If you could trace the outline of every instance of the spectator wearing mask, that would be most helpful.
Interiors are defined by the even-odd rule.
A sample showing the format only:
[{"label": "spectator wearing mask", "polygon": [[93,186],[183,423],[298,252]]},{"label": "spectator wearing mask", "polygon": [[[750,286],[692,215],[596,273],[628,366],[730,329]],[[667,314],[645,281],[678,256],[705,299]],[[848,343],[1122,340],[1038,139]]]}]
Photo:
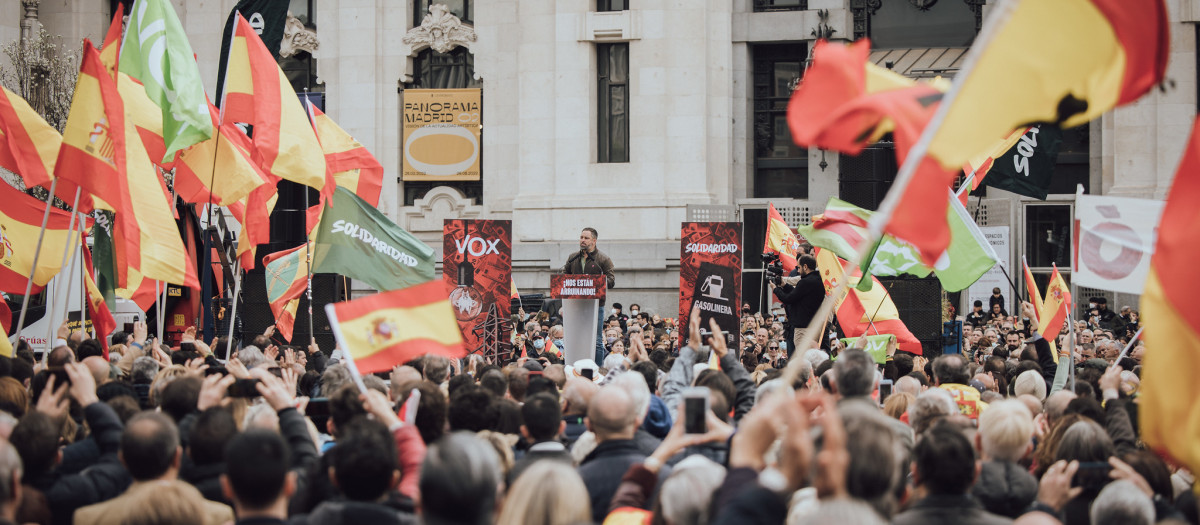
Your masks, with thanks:
[{"label": "spectator wearing mask", "polygon": [[121,439],[120,451],[121,461],[133,479],[133,484],[121,495],[115,498],[78,509],[74,516],[74,522],[79,524],[120,525],[137,519],[144,508],[133,503],[146,492],[153,493],[168,486],[177,491],[176,496],[203,509],[204,518],[201,522],[210,525],[222,525],[233,520],[232,509],[224,504],[205,500],[202,494],[193,487],[177,479],[182,459],[182,449],[175,424],[167,417],[159,413],[147,412],[138,415],[131,419]]}]

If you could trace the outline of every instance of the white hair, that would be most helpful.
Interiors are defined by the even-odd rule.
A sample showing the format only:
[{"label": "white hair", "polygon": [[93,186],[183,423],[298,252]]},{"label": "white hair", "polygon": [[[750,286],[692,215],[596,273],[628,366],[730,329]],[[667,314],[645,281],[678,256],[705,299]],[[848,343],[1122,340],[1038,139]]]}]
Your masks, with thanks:
[{"label": "white hair", "polygon": [[706,525],[710,520],[709,509],[713,494],[722,483],[725,476],[725,468],[702,455],[692,455],[678,463],[669,477],[663,482],[660,492],[660,503],[663,516],[668,523],[683,523],[699,525]]},{"label": "white hair", "polygon": [[633,401],[639,423],[644,419],[649,409],[651,401],[651,393],[643,375],[639,373],[620,373],[613,379],[611,383],[603,388],[618,388],[628,393],[631,397]]},{"label": "white hair", "polygon": [[819,349],[810,349],[804,353],[802,358],[810,364],[814,371],[824,362],[829,359],[829,355],[825,352]]},{"label": "white hair", "polygon": [[1010,399],[991,404],[979,417],[979,429],[983,454],[993,460],[1015,462],[1023,457],[1031,442],[1034,430],[1033,418],[1028,408],[1022,401]]}]

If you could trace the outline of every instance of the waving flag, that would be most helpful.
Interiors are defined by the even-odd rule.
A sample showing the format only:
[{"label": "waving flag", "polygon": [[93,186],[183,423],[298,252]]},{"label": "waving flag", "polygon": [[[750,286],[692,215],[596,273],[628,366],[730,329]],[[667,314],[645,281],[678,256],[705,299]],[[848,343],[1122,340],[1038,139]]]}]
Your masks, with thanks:
[{"label": "waving flag", "polygon": [[108,356],[108,343],[107,336],[111,335],[116,328],[117,324],[105,301],[105,298],[97,286],[93,278],[94,269],[91,251],[88,247],[85,239],[82,243],[84,280],[87,296],[88,317],[91,321],[97,338],[101,343],[106,360]]},{"label": "waving flag", "polygon": [[411,234],[398,226],[376,209],[348,190],[338,187],[334,196],[335,206],[326,209],[316,232],[312,266],[313,273],[337,273],[360,280],[379,290],[385,291],[412,286],[434,279],[434,250]]},{"label": "waving flag", "polygon": [[[210,197],[216,204],[228,206],[245,198],[253,191],[264,185],[275,186],[271,177],[262,171],[252,159],[253,144],[237,126],[227,122],[219,126],[219,131],[210,139],[203,141],[180,153],[175,166],[175,188],[180,198],[189,203],[201,204],[209,202]],[[218,125],[218,109],[209,103],[210,115],[214,126]]]},{"label": "waving flag", "polygon": [[222,108],[224,121],[245,123],[253,126],[254,157],[264,171],[274,176],[321,190],[325,188],[326,162],[312,126],[294,90],[275,60],[246,20],[239,15],[228,59]]},{"label": "waving flag", "polygon": [[460,358],[466,355],[457,321],[449,301],[448,289],[442,281],[430,281],[419,285],[373,295],[352,301],[327,304],[326,310],[335,334],[341,346],[361,373],[366,374],[391,370],[395,366],[427,354],[441,355],[452,358]]},{"label": "waving flag", "polygon": [[61,254],[64,246],[78,242],[78,232],[72,234],[68,229],[71,217],[69,212],[52,207],[40,253],[36,272],[31,268],[45,207],[45,203],[5,183],[0,183],[0,202],[5,203],[0,208],[0,291],[15,294],[24,294],[29,275],[33,272],[33,293],[40,292],[47,282],[60,271]]},{"label": "waving flag", "polygon": [[1200,258],[1200,246],[1196,242],[1195,229],[1200,220],[1200,154],[1200,120],[1197,120],[1168,196],[1158,229],[1157,243],[1141,300],[1147,350],[1143,362],[1141,391],[1138,400],[1141,439],[1154,450],[1168,455],[1194,472],[1200,472],[1200,403],[1194,402],[1200,394],[1200,341],[1200,310],[1193,305],[1200,290],[1200,277],[1195,270],[1196,261]]},{"label": "waving flag", "polygon": [[[1049,341],[1053,342],[1062,330],[1072,301],[1069,287],[1065,282],[1055,266],[1041,307],[1038,313],[1038,325],[1039,333]],[[1056,347],[1052,343],[1052,348]]]},{"label": "waving flag", "polygon": [[276,326],[286,340],[291,341],[298,299],[307,290],[308,276],[308,242],[294,248],[273,253],[264,257],[263,262],[265,267],[267,296],[272,311],[276,319]]},{"label": "waving flag", "polygon": [[213,136],[213,127],[197,64],[186,35],[173,7],[168,0],[136,0],[129,18],[128,35],[120,50],[119,70],[140,81],[148,97],[159,107],[166,146],[164,157],[151,159],[157,162],[170,161],[176,152]]},{"label": "waving flag", "polygon": [[[846,336],[851,338],[869,335],[891,334],[896,336],[898,349],[918,355],[922,355],[922,347],[920,342],[907,328],[900,318],[899,313],[886,288],[873,277],[875,282],[869,291],[861,291],[853,287],[860,277],[851,276],[849,292],[844,296],[837,299],[836,312],[838,322]],[[836,256],[831,250],[816,249],[816,257],[821,277],[826,289],[826,294],[832,294],[838,283],[847,278],[844,267],[847,263]]]},{"label": "waving flag", "polygon": [[0,166],[21,176],[27,187],[48,185],[53,177],[55,163],[62,140],[61,135],[36,112],[29,105],[22,97],[0,86]]},{"label": "waving flag", "polygon": [[780,213],[774,208],[773,204],[769,204],[766,237],[764,241],[764,252],[772,252],[779,255],[779,259],[785,272],[789,272],[797,266],[797,261],[800,245],[796,235],[783,219]]},{"label": "waving flag", "polygon": [[337,185],[348,189],[373,206],[378,206],[384,172],[383,167],[367,149],[318,108],[312,107],[315,127],[325,156],[329,171],[332,172]]}]

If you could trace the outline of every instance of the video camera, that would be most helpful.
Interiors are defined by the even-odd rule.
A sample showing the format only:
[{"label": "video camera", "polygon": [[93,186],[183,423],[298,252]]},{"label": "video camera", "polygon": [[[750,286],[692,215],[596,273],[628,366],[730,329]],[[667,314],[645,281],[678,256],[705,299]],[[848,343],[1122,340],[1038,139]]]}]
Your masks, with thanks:
[{"label": "video camera", "polygon": [[784,272],[782,265],[779,258],[779,254],[774,252],[764,252],[761,257],[764,264],[765,278],[777,286],[781,285]]}]

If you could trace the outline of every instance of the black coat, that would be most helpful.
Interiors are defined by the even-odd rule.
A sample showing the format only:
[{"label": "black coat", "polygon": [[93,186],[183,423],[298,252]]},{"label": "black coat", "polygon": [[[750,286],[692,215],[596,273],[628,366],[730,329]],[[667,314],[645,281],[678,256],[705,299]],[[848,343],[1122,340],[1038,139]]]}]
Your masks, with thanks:
[{"label": "black coat", "polygon": [[578,471],[589,493],[594,523],[603,523],[611,501],[625,474],[631,466],[642,462],[646,457],[634,440],[613,440],[600,443],[580,464]]},{"label": "black coat", "polygon": [[[801,278],[795,286],[787,285],[775,288],[774,294],[782,302],[790,324],[793,329],[801,329],[808,325],[818,310],[825,297],[825,289],[818,271],[813,271]],[[789,343],[789,352],[792,347]]]},{"label": "black coat", "polygon": [[66,475],[53,471],[39,475],[27,481],[31,486],[44,494],[55,525],[70,525],[77,509],[114,498],[122,494],[133,480],[118,458],[123,425],[114,410],[105,403],[97,402],[84,407],[84,415],[100,450],[100,456],[95,464],[79,473]]}]

